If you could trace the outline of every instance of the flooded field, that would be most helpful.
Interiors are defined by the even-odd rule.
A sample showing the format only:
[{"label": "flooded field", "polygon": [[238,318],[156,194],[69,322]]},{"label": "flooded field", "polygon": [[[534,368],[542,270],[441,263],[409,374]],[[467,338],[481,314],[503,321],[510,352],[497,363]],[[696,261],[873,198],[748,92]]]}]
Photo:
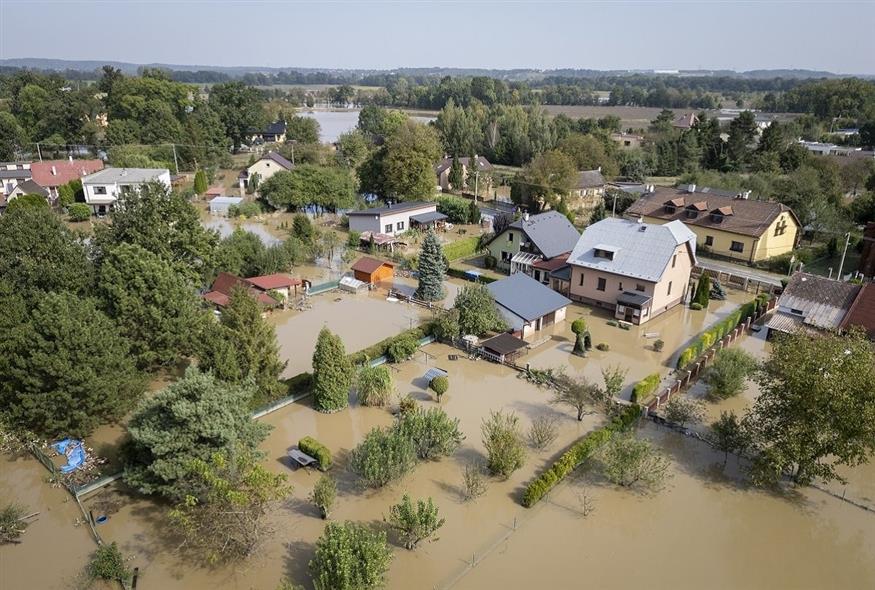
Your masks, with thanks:
[{"label": "flooded field", "polygon": [[[299,110],[296,114],[300,116],[316,119],[320,126],[320,141],[323,143],[333,143],[337,141],[340,135],[356,128],[358,121],[359,109],[341,110],[331,109],[333,110]],[[423,123],[428,123],[436,118],[431,116],[411,115],[410,119]]]}]

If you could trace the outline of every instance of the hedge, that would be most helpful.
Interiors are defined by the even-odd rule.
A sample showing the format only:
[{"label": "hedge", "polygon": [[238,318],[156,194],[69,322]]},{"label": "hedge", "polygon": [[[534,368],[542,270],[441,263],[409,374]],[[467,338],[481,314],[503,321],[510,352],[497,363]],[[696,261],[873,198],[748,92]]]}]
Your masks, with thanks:
[{"label": "hedge", "polygon": [[576,468],[593,454],[595,450],[608,441],[616,433],[627,429],[640,417],[640,409],[636,404],[627,407],[605,427],[589,433],[575,443],[548,469],[540,475],[528,485],[523,495],[522,502],[523,506],[530,507],[534,505]]},{"label": "hedge", "polygon": [[308,436],[301,439],[298,444],[300,450],[316,459],[319,465],[320,470],[327,471],[330,467],[332,463],[331,453],[329,449],[311,437]]},{"label": "hedge", "polygon": [[[449,276],[453,277],[467,280],[471,280],[471,275],[466,274],[467,270],[456,268],[450,267],[446,273]],[[481,275],[476,279],[481,283],[486,284],[494,282],[500,279],[498,279],[485,275]]]},{"label": "hedge", "polygon": [[634,403],[641,403],[650,395],[654,392],[660,383],[661,379],[658,373],[649,375],[634,385],[630,400]]},{"label": "hedge", "polygon": [[766,293],[761,293],[754,299],[742,305],[727,317],[704,331],[699,336],[693,343],[681,352],[676,365],[678,369],[683,369],[733,330],[746,318],[755,316],[758,308],[764,305],[770,300],[771,296]]},{"label": "hedge", "polygon": [[434,327],[434,322],[426,322],[415,328],[407,330],[396,335],[385,339],[369,347],[349,355],[348,358],[354,364],[362,364],[368,360],[389,354],[390,347],[397,342],[403,342],[412,340],[417,341],[424,337],[432,334]]},{"label": "hedge", "polygon": [[457,240],[447,245],[443,246],[443,252],[448,261],[452,261],[472,256],[476,253],[479,241],[479,236],[473,236]]},{"label": "hedge", "polygon": [[312,389],[313,374],[309,372],[304,372],[287,379],[284,381],[288,389],[287,395],[292,396],[308,392]]}]

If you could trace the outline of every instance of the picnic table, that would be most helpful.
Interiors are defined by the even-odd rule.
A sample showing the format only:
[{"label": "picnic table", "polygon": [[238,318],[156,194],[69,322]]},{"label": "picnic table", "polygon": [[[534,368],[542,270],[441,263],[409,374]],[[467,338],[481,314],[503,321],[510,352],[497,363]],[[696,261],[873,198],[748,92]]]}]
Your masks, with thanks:
[{"label": "picnic table", "polygon": [[294,461],[303,467],[307,467],[314,463],[316,463],[316,459],[297,449],[290,449],[288,452],[288,456]]}]

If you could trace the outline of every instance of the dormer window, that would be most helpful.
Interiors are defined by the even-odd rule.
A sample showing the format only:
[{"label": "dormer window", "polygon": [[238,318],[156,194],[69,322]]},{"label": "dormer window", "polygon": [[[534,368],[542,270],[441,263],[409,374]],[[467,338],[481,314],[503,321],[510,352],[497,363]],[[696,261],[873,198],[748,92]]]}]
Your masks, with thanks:
[{"label": "dormer window", "polygon": [[725,218],[734,214],[731,206],[724,206],[711,211],[710,217],[712,222],[717,223],[722,223]]},{"label": "dormer window", "polygon": [[698,217],[699,213],[707,210],[707,203],[703,201],[699,202],[688,205],[685,209],[686,217],[690,219],[694,219]]},{"label": "dormer window", "polygon": [[721,213],[717,212],[712,212],[711,215],[711,221],[715,223],[720,223],[722,222],[724,217]]},{"label": "dormer window", "polygon": [[593,257],[600,258],[608,260],[613,262],[615,254],[618,250],[617,248],[609,245],[599,244],[594,247]]},{"label": "dormer window", "polygon": [[684,199],[682,197],[674,199],[664,202],[664,211],[669,214],[673,214],[677,211],[678,207],[683,207],[684,203]]}]

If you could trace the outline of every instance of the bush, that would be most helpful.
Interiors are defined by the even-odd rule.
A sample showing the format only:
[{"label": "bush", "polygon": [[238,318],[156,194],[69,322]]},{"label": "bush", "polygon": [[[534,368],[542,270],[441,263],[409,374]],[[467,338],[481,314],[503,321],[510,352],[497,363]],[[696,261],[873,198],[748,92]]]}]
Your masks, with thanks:
[{"label": "bush", "polygon": [[[237,215],[242,216],[247,218],[252,217],[258,216],[263,212],[261,206],[258,202],[252,201],[241,203],[237,208]],[[230,215],[230,209],[229,212]]]},{"label": "bush", "polygon": [[449,223],[458,224],[476,223],[470,220],[470,203],[472,202],[467,199],[451,196],[442,196],[437,199],[437,212],[447,215]]},{"label": "bush", "polygon": [[86,203],[72,203],[67,208],[70,221],[79,222],[88,220],[91,216],[91,209]]},{"label": "bush", "polygon": [[417,409],[418,405],[412,395],[408,394],[399,400],[399,414],[404,415]]},{"label": "bush", "polygon": [[386,429],[374,428],[366,435],[364,439],[350,454],[350,469],[358,475],[364,486],[375,488],[379,488],[402,477],[414,467],[416,456],[413,442],[397,428]]},{"label": "bush", "polygon": [[371,590],[383,587],[385,583],[385,576],[392,558],[392,552],[386,541],[386,533],[372,530],[361,524],[347,522],[342,524],[336,523],[329,523],[321,537],[317,540],[314,558],[309,562],[309,570],[316,590]]},{"label": "bush", "polygon": [[630,400],[634,403],[644,404],[646,398],[652,394],[658,387],[661,381],[660,374],[655,373],[646,377],[634,385]]},{"label": "bush", "polygon": [[348,248],[358,249],[360,245],[361,236],[360,232],[354,231],[350,231],[348,236],[347,243]]},{"label": "bush", "polygon": [[663,340],[659,339],[658,339],[654,341],[653,346],[654,351],[659,352],[663,350],[665,344]]},{"label": "bush", "polygon": [[397,363],[405,360],[413,356],[418,347],[418,339],[409,334],[404,337],[397,339],[390,344],[387,349],[387,356],[392,362]]},{"label": "bush", "polygon": [[390,507],[388,522],[403,537],[405,549],[412,550],[422,541],[430,538],[445,524],[445,519],[439,517],[439,512],[431,497],[426,501],[418,500],[415,507],[408,494],[404,494],[401,503]]},{"label": "bush", "polygon": [[600,343],[596,345],[597,350],[601,351],[606,352],[610,350],[610,346],[606,343]]},{"label": "bush", "polygon": [[350,362],[354,364],[361,364],[371,359],[383,356],[389,356],[388,351],[389,347],[398,340],[414,340],[417,344],[420,339],[433,333],[434,329],[434,322],[426,322],[418,327],[407,330],[395,336],[387,338],[374,345],[349,355]]},{"label": "bush", "polygon": [[303,452],[315,458],[319,465],[320,470],[326,471],[331,467],[332,459],[329,449],[311,437],[308,436],[301,439],[298,444],[299,449]]},{"label": "bush", "polygon": [[321,512],[323,519],[327,519],[335,502],[337,493],[337,488],[336,483],[332,477],[326,474],[321,477],[315,485],[312,493],[311,498],[315,505]]},{"label": "bush", "polygon": [[29,524],[25,518],[27,515],[27,509],[23,506],[16,504],[9,504],[0,509],[0,545],[11,543],[20,543],[18,540],[25,531]]},{"label": "bush", "polygon": [[444,376],[439,376],[434,378],[433,378],[429,384],[429,388],[434,391],[438,401],[439,402],[448,389],[449,385],[448,378]]},{"label": "bush", "polygon": [[667,420],[677,423],[682,427],[688,422],[700,422],[705,416],[706,412],[703,404],[697,401],[681,397],[676,397],[669,402],[665,408],[665,416]]},{"label": "bush", "polygon": [[551,466],[528,485],[523,495],[522,502],[523,506],[530,507],[537,502],[576,468],[593,454],[599,447],[612,438],[613,434],[627,429],[640,417],[640,409],[636,406],[628,406],[606,426],[601,429],[589,433],[574,444]]},{"label": "bush", "polygon": [[542,451],[549,447],[556,439],[558,435],[557,428],[557,418],[553,415],[544,414],[539,416],[534,419],[527,436],[529,444],[536,450]]},{"label": "bush", "polygon": [[486,269],[495,269],[497,266],[497,258],[491,254],[485,256],[484,260],[484,264]]},{"label": "bush", "polygon": [[390,396],[393,390],[392,378],[389,369],[383,365],[373,367],[367,366],[360,368],[357,379],[357,384],[358,398],[360,403],[365,406],[385,406],[389,401]]},{"label": "bush", "polygon": [[616,327],[618,326],[618,323],[614,320],[609,320],[605,323],[609,326]]},{"label": "bush", "polygon": [[745,381],[747,377],[756,367],[756,359],[743,350],[735,348],[721,350],[716,356],[715,361],[705,372],[703,379],[708,386],[708,396],[713,399],[725,399],[741,393],[746,387]]},{"label": "bush", "polygon": [[491,473],[506,478],[514,471],[523,466],[525,458],[525,450],[517,416],[511,412],[506,414],[502,411],[493,411],[488,419],[483,420],[482,429],[483,443],[486,449],[488,458],[487,466]]},{"label": "bush", "polygon": [[404,413],[394,427],[399,434],[410,440],[418,458],[424,460],[432,459],[443,456],[450,456],[457,450],[464,438],[459,428],[459,420],[450,418],[441,408],[432,408],[428,410],[419,407]]},{"label": "bush", "polygon": [[611,437],[601,456],[601,461],[604,473],[607,479],[616,484],[626,487],[638,486],[647,491],[654,491],[660,487],[668,475],[669,461],[647,441],[636,438],[629,433]]},{"label": "bush", "polygon": [[126,564],[124,558],[114,541],[110,544],[104,544],[98,547],[93,556],[86,569],[88,576],[92,579],[100,579],[110,581],[117,581],[125,583],[132,577],[132,573]]},{"label": "bush", "polygon": [[746,318],[756,315],[759,308],[766,305],[771,298],[769,294],[762,293],[753,300],[742,305],[721,321],[702,332],[698,338],[688,347],[681,352],[676,365],[678,369],[683,369],[732,331]]},{"label": "bush", "polygon": [[698,302],[694,302],[690,304],[690,309],[692,310],[699,311],[703,309],[702,305]]},{"label": "bush", "polygon": [[448,261],[452,261],[473,256],[477,251],[479,240],[479,236],[472,236],[466,238],[460,239],[443,246],[443,252],[445,257]]},{"label": "bush", "polygon": [[481,466],[477,464],[466,464],[463,470],[463,490],[462,495],[464,501],[468,501],[473,500],[483,495],[487,489],[487,483],[484,477]]}]

